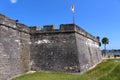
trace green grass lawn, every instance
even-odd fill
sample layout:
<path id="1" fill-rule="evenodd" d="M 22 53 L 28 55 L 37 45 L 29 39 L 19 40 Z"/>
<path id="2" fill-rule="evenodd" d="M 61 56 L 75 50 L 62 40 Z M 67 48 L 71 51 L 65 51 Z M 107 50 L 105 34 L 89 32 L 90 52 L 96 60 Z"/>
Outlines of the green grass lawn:
<path id="1" fill-rule="evenodd" d="M 70 74 L 59 72 L 38 72 L 30 74 L 26 74 L 21 76 L 14 79 L 12 80 L 120 80 L 120 59 L 109 59 L 111 60 L 107 60 L 98 65 L 97 67 L 81 75 L 79 74 Z"/>

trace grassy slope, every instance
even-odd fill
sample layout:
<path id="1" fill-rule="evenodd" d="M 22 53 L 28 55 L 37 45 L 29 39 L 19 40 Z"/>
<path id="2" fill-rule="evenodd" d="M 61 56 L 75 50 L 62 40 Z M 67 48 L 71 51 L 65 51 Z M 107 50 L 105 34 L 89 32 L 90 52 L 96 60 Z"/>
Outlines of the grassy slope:
<path id="1" fill-rule="evenodd" d="M 38 72 L 31 74 L 26 74 L 18 78 L 12 80 L 120 80 L 120 59 L 115 59 L 117 60 L 109 60 L 105 61 L 97 66 L 97 67 L 92 70 L 91 70 L 86 73 L 81 75 L 79 74 L 67 74 L 60 72 L 61 73 L 55 72 Z"/>

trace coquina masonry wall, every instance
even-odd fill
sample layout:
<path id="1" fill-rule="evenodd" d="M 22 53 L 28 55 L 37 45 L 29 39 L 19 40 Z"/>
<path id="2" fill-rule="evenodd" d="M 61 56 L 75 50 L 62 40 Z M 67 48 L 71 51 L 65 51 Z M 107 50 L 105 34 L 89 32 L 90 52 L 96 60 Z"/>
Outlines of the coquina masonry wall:
<path id="1" fill-rule="evenodd" d="M 37 31 L 36 32 L 35 27 L 31 29 L 31 35 L 32 33 L 31 40 L 32 43 L 31 48 L 31 69 L 34 70 L 41 71 L 39 70 L 57 71 L 74 72 L 82 72 L 80 73 L 87 71 L 88 69 L 102 60 L 101 53 L 99 49 L 99 40 L 82 29 L 76 25 L 72 24 L 64 24 L 62 25 L 61 25 L 59 30 L 55 29 L 53 25 L 44 26 L 44 27 L 41 31 L 39 30 Z M 37 27 L 36 28 L 37 30 Z"/>
<path id="2" fill-rule="evenodd" d="M 27 27 L 27 26 L 16 22 L 16 21 L 9 18 L 1 14 L 0 15 L 0 80 L 6 80 L 17 75 L 27 72 L 31 70 L 39 71 L 43 70 L 48 71 L 55 71 L 74 72 L 79 72 L 81 73 L 87 71 L 88 69 L 96 64 L 102 60 L 101 53 L 99 49 L 99 40 L 85 31 L 81 28 L 74 24 L 64 24 L 60 25 L 60 29 L 55 29 L 55 26 L 52 25 L 44 26 L 44 28 L 40 30 L 38 27 Z"/>
<path id="3" fill-rule="evenodd" d="M 29 28 L 24 25 L 20 24 L 16 24 L 16 22 L 14 20 L 10 19 L 9 18 L 5 16 L 0 14 L 0 80 L 6 80 L 16 75 L 21 74 L 28 71 L 29 69 L 29 63 L 30 45 L 29 46 L 30 39 L 30 35 L 28 34 L 29 30 Z"/>
<path id="4" fill-rule="evenodd" d="M 39 70 L 55 71 L 63 71 L 72 72 L 74 70 L 76 72 L 80 71 L 79 70 L 78 66 L 79 67 L 80 65 L 79 64 L 77 49 L 75 37 L 75 34 L 70 32 L 71 33 L 67 32 L 57 32 L 59 33 L 53 32 L 49 33 L 45 32 L 44 34 L 44 32 L 39 34 L 39 33 L 34 35 L 32 39 L 31 56 L 32 66 L 31 64 L 31 69 L 34 70 L 41 71 Z M 74 69 L 71 69 L 72 68 Z"/>
<path id="5" fill-rule="evenodd" d="M 78 32 L 75 33 L 77 45 L 76 43 L 77 47 L 79 60 L 81 73 L 82 72 L 85 72 L 86 71 L 91 67 L 99 63 L 102 59 L 101 52 L 99 48 L 99 40 L 85 31 L 77 27 L 76 30 Z"/>

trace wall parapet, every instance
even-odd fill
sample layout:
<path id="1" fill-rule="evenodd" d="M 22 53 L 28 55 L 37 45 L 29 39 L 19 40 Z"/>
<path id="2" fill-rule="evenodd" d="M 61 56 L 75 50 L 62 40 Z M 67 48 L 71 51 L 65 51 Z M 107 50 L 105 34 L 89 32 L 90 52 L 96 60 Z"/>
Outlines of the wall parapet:
<path id="1" fill-rule="evenodd" d="M 56 29 L 56 26 L 54 25 L 46 25 L 42 27 L 44 28 L 38 27 L 40 26 L 35 26 L 29 27 L 23 24 L 19 23 L 15 20 L 9 18 L 2 14 L 0 14 L 0 25 L 2 25 L 6 27 L 11 28 L 15 30 L 19 30 L 17 31 L 26 33 L 30 34 L 34 34 L 32 33 L 37 34 L 52 33 L 68 33 L 75 32 L 81 35 L 91 39 L 97 42 L 100 41 L 94 36 L 93 36 L 77 25 L 75 24 L 62 24 L 60 25 L 60 29 Z"/>
<path id="2" fill-rule="evenodd" d="M 28 33 L 28 35 L 30 31 L 29 27 L 26 26 L 26 25 L 19 23 L 15 20 L 9 18 L 4 15 L 0 14 L 0 25 L 10 28 L 11 28 L 20 32 Z"/>
<path id="3" fill-rule="evenodd" d="M 34 26 L 30 27 L 31 34 L 40 34 L 53 33 L 71 33 L 75 32 L 83 36 L 93 40 L 94 41 L 99 42 L 99 40 L 94 36 L 93 36 L 77 25 L 73 24 L 61 24 L 59 29 L 56 29 L 55 25 L 47 25 L 43 26 L 43 28 L 38 27 L 40 26 Z"/>

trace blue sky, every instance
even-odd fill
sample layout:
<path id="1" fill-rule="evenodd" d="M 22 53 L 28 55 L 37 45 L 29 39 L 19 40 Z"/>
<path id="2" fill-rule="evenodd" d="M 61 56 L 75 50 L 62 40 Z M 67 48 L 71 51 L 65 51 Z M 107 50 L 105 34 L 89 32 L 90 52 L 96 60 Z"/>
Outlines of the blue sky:
<path id="1" fill-rule="evenodd" d="M 119 36 L 120 32 L 120 0 L 0 0 L 0 13 L 1 13 L 13 19 L 18 19 L 20 23 L 23 23 L 29 26 L 40 26 L 52 24 L 58 26 L 61 24 L 67 24 L 72 23 L 72 12 L 70 8 L 73 3 L 75 7 L 75 23 L 80 26 L 88 32 L 95 36 L 100 36 L 101 38 L 106 37 L 108 37 L 110 42 L 108 46 L 106 47 L 109 49 L 120 49 L 120 40 Z M 103 49 L 103 45 L 102 44 L 101 49 Z"/>

